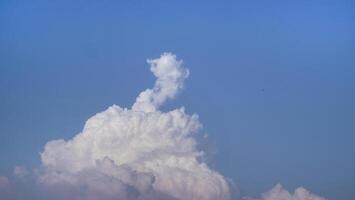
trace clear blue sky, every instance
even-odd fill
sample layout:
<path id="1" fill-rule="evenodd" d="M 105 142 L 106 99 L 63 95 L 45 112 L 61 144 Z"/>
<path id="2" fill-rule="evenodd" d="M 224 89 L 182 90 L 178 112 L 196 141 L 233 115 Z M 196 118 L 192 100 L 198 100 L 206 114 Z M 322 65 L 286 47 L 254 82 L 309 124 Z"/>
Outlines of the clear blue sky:
<path id="1" fill-rule="evenodd" d="M 337 0 L 259 1 L 253 0 L 231 1 L 138 1 L 88 0 L 66 1 L 27 1 L 1 0 L 0 5 L 0 174 L 11 176 L 14 165 L 24 165 L 30 168 L 38 167 L 40 163 L 39 153 L 47 141 L 60 138 L 69 139 L 81 130 L 85 121 L 94 114 L 113 104 L 130 107 L 138 93 L 153 84 L 154 79 L 145 60 L 149 58 L 156 58 L 163 52 L 168 51 L 177 54 L 191 71 L 191 75 L 178 99 L 168 103 L 165 110 L 184 105 L 188 113 L 198 113 L 215 151 L 213 165 L 223 174 L 233 179 L 239 187 L 242 193 L 256 195 L 269 189 L 279 181 L 290 190 L 301 185 L 332 200 L 352 200 L 355 195 L 355 1 Z"/>

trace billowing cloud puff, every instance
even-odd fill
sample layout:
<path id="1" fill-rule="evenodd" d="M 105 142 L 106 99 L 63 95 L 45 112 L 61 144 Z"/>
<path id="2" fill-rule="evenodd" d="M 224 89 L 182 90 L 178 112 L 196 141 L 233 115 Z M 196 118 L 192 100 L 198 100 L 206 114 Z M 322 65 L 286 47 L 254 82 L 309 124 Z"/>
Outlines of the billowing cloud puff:
<path id="1" fill-rule="evenodd" d="M 129 200 L 133 199 L 148 200 L 170 199 L 189 200 L 230 200 L 230 188 L 225 178 L 202 162 L 203 152 L 198 150 L 195 136 L 201 127 L 197 114 L 189 115 L 181 108 L 166 112 L 159 111 L 159 107 L 167 100 L 174 98 L 183 86 L 183 83 L 190 73 L 172 53 L 163 53 L 159 59 L 148 60 L 152 71 L 157 78 L 154 87 L 140 93 L 131 109 L 114 105 L 90 118 L 86 123 L 82 131 L 69 141 L 59 140 L 50 141 L 46 144 L 41 156 L 43 171 L 39 178 L 39 182 L 51 192 L 59 191 L 60 198 L 81 199 L 106 199 Z"/>
<path id="2" fill-rule="evenodd" d="M 58 200 L 66 199 L 71 200 L 228 200 L 232 199 L 230 185 L 226 178 L 210 168 L 203 162 L 204 152 L 198 149 L 196 137 L 202 126 L 196 114 L 190 115 L 185 113 L 184 107 L 167 112 L 160 111 L 159 107 L 169 99 L 173 99 L 183 87 L 184 80 L 189 76 L 189 70 L 183 67 L 182 61 L 177 60 L 175 55 L 168 53 L 163 53 L 160 58 L 146 61 L 151 65 L 150 69 L 157 78 L 153 88 L 145 90 L 139 94 L 131 108 L 124 108 L 114 105 L 88 119 L 82 131 L 73 138 L 67 141 L 61 139 L 48 142 L 41 154 L 42 170 L 39 174 L 38 179 L 39 187 L 35 198 Z M 243 200 L 326 200 L 322 197 L 312 194 L 303 188 L 297 188 L 292 195 L 279 184 L 271 190 L 261 195 L 259 199 L 244 196 Z M 14 171 L 15 177 L 24 177 L 28 173 L 25 167 L 17 166 Z M 0 188 L 9 185 L 7 177 L 0 177 Z"/>
<path id="3" fill-rule="evenodd" d="M 183 67 L 182 66 L 182 61 L 176 60 L 176 56 L 170 53 L 165 53 L 158 59 L 148 59 L 147 62 L 151 65 L 150 69 L 154 74 L 157 78 L 153 89 L 147 89 L 139 94 L 132 108 L 133 110 L 138 111 L 152 112 L 159 108 L 166 100 L 174 98 L 177 93 L 183 86 L 184 81 L 189 75 L 189 70 Z"/>
<path id="4" fill-rule="evenodd" d="M 245 197 L 244 200 L 325 200 L 325 198 L 321 197 L 311 193 L 305 189 L 301 187 L 300 187 L 295 190 L 294 194 L 289 193 L 288 191 L 283 188 L 281 184 L 277 184 L 274 188 L 267 192 L 262 194 L 260 199 L 254 199 L 249 197 Z"/>

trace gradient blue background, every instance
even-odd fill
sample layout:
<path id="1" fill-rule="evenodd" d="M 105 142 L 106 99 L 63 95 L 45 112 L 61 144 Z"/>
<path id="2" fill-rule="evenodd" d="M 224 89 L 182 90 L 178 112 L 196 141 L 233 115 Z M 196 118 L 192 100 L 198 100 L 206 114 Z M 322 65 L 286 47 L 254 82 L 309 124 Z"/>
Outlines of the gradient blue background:
<path id="1" fill-rule="evenodd" d="M 149 58 L 157 58 L 162 52 L 171 51 L 184 60 L 191 73 L 184 90 L 177 100 L 168 103 L 163 109 L 167 110 L 179 106 L 185 106 L 188 113 L 198 113 L 213 146 L 211 151 L 215 152 L 213 166 L 223 174 L 233 179 L 239 187 L 242 194 L 258 195 L 280 182 L 289 190 L 301 185 L 332 200 L 353 200 L 355 196 L 355 2 L 338 0 L 258 1 L 254 0 L 232 1 L 122 1 L 104 0 L 32 1 L 0 0 L 0 174 L 11 176 L 14 165 L 24 165 L 30 168 L 38 167 L 40 163 L 39 154 L 47 141 L 60 138 L 69 139 L 81 130 L 85 121 L 94 114 L 113 104 L 130 107 L 138 93 L 153 84 L 154 79 L 145 60 Z"/>

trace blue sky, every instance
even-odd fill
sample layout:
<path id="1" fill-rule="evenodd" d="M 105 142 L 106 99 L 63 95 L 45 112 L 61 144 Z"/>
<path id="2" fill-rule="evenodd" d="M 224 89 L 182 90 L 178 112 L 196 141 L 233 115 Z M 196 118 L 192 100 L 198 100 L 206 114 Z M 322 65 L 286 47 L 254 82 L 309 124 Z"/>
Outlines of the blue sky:
<path id="1" fill-rule="evenodd" d="M 213 166 L 224 175 L 233 179 L 243 193 L 256 195 L 267 190 L 280 181 L 289 190 L 301 185 L 330 199 L 352 199 L 355 195 L 355 148 L 355 3 L 351 1 L 218 1 L 109 1 L 13 1 L 1 0 L 0 8 L 0 174 L 11 176 L 14 165 L 24 165 L 30 168 L 38 167 L 40 163 L 39 153 L 47 141 L 59 138 L 69 139 L 82 130 L 84 123 L 89 117 L 113 104 L 130 107 L 139 92 L 153 84 L 154 80 L 145 59 L 158 57 L 162 52 L 172 52 L 182 59 L 191 72 L 185 88 L 178 98 L 164 106 L 165 110 L 185 105 L 187 113 L 198 113 L 213 146 Z"/>

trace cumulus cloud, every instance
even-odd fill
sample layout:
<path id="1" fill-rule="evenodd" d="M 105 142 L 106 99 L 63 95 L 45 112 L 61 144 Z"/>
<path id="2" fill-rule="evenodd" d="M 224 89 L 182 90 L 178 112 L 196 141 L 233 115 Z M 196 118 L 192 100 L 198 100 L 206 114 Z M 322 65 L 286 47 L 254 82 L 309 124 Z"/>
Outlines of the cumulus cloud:
<path id="1" fill-rule="evenodd" d="M 184 108 L 180 108 L 167 112 L 163 112 L 158 109 L 166 100 L 174 98 L 178 92 L 182 89 L 184 80 L 188 77 L 189 71 L 183 66 L 183 62 L 170 53 L 163 53 L 160 58 L 146 61 L 150 64 L 150 69 L 157 78 L 153 88 L 141 92 L 137 98 L 131 109 L 114 105 L 87 120 L 82 131 L 73 138 L 67 141 L 61 139 L 48 142 L 41 154 L 43 171 L 40 175 L 38 181 L 46 190 L 60 198 L 78 199 L 147 200 L 171 199 L 188 200 L 230 200 L 230 189 L 227 181 L 222 175 L 208 167 L 206 163 L 202 162 L 204 153 L 197 148 L 196 134 L 201 130 L 201 125 L 196 114 L 190 115 L 185 112 Z"/>
<path id="2" fill-rule="evenodd" d="M 164 53 L 160 58 L 156 59 L 148 59 L 147 62 L 151 65 L 150 69 L 154 74 L 157 78 L 153 89 L 147 89 L 140 93 L 132 107 L 133 110 L 138 111 L 150 112 L 154 111 L 160 107 L 166 100 L 174 98 L 177 93 L 183 86 L 184 81 L 189 75 L 189 69 L 182 67 L 182 61 L 176 59 L 176 56 L 170 53 Z"/>
<path id="3" fill-rule="evenodd" d="M 50 141 L 45 145 L 44 150 L 41 154 L 42 166 L 31 175 L 25 167 L 17 165 L 14 169 L 14 177 L 21 181 L 14 180 L 11 184 L 7 177 L 0 176 L 0 199 L 10 199 L 93 200 L 233 200 L 240 199 L 231 181 L 212 169 L 205 163 L 206 159 L 205 153 L 199 148 L 205 144 L 198 144 L 197 138 L 207 139 L 206 135 L 199 135 L 202 126 L 196 114 L 188 115 L 183 107 L 166 112 L 160 111 L 159 107 L 166 101 L 175 97 L 183 87 L 184 81 L 189 75 L 189 70 L 183 66 L 183 62 L 170 53 L 163 53 L 160 58 L 147 60 L 151 70 L 156 77 L 154 86 L 141 92 L 136 99 L 131 108 L 124 108 L 114 105 L 88 119 L 85 124 L 83 130 L 68 141 L 61 139 Z M 279 184 L 259 198 L 244 197 L 243 200 L 325 200 L 325 198 L 313 194 L 300 186 L 292 195 Z M 38 184 L 33 184 L 34 180 Z"/>
<path id="4" fill-rule="evenodd" d="M 281 184 L 277 184 L 274 188 L 267 192 L 262 194 L 261 197 L 262 198 L 256 199 L 248 197 L 245 197 L 244 200 L 325 200 L 325 198 L 321 197 L 311 193 L 307 190 L 302 187 L 297 188 L 294 192 L 294 194 L 289 193 L 288 191 L 283 188 Z"/>

